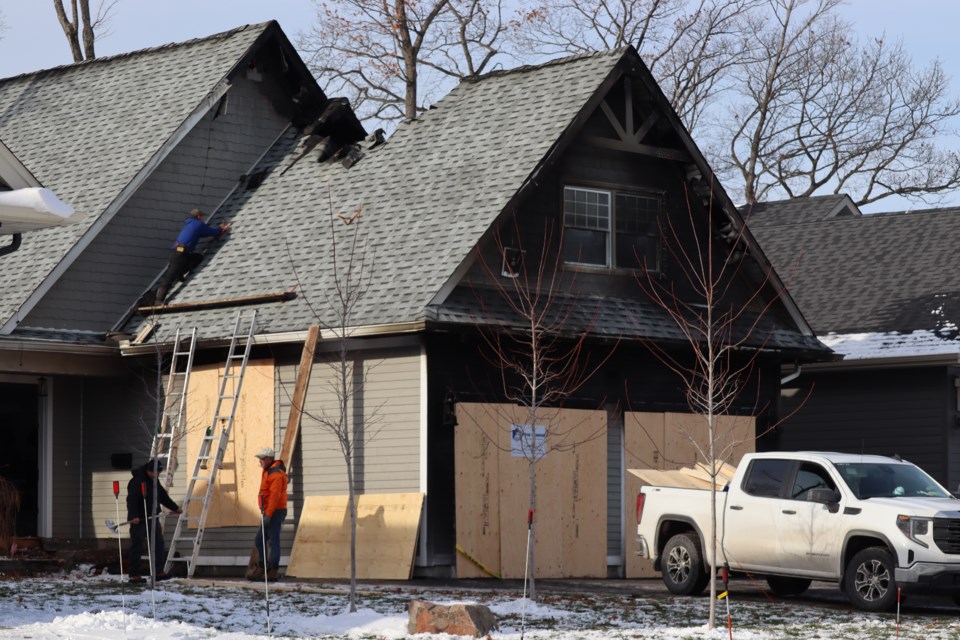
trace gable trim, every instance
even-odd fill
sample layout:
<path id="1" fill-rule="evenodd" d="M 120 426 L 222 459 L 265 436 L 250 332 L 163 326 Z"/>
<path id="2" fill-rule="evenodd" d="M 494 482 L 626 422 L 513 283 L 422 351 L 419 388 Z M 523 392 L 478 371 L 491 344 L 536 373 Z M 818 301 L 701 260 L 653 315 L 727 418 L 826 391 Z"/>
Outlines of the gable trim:
<path id="1" fill-rule="evenodd" d="M 601 106 L 610 90 L 625 74 L 623 66 L 632 47 L 628 47 L 618 60 L 612 63 L 610 70 L 606 77 L 598 83 L 592 94 L 533 168 L 478 240 L 474 246 L 427 304 L 427 307 L 443 304 L 477 260 L 479 248 L 489 240 L 502 219 L 515 208 L 516 203 L 523 197 L 530 188 L 536 187 L 540 175 L 551 166 L 566 151 L 592 114 Z"/>
<path id="2" fill-rule="evenodd" d="M 7 146 L 0 140 L 0 178 L 9 185 L 12 189 L 33 188 L 37 188 L 43 186 L 23 164 L 19 160 Z"/>
<path id="3" fill-rule="evenodd" d="M 9 335 L 50 290 L 59 279 L 85 250 L 156 169 L 202 119 L 219 101 L 231 87 L 228 78 L 224 78 L 212 89 L 196 108 L 161 146 L 99 217 L 12 315 L 0 329 L 0 335 Z"/>

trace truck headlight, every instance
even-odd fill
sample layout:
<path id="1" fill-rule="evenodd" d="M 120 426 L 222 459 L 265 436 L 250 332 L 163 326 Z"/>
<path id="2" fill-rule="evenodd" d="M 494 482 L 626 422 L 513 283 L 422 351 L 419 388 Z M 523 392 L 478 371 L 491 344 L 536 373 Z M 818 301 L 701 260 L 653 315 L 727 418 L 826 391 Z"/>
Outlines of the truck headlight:
<path id="1" fill-rule="evenodd" d="M 905 536 L 924 548 L 928 548 L 928 544 L 918 539 L 919 536 L 924 536 L 928 535 L 930 528 L 930 519 L 924 518 L 913 517 L 906 515 L 897 515 L 897 526 Z"/>

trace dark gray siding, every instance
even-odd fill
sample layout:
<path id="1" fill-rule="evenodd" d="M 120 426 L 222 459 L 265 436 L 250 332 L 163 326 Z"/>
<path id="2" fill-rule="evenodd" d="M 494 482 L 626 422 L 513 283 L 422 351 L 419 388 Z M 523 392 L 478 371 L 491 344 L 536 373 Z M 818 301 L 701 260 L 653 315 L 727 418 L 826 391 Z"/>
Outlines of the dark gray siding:
<path id="1" fill-rule="evenodd" d="M 80 535 L 81 515 L 84 511 L 82 502 L 83 470 L 81 457 L 83 416 L 75 407 L 82 407 L 83 389 L 83 378 L 57 377 L 51 383 L 49 392 L 52 396 L 51 420 L 53 425 L 51 482 L 52 502 L 51 536 L 56 537 L 76 537 Z"/>
<path id="2" fill-rule="evenodd" d="M 921 467 L 946 486 L 956 488 L 958 477 L 948 477 L 950 462 L 948 435 L 956 429 L 957 390 L 945 367 L 925 367 L 882 370 L 850 370 L 833 373 L 804 374 L 784 389 L 780 415 L 787 415 L 799 405 L 801 409 L 757 445 L 762 450 L 815 450 L 888 455 L 897 454 Z M 804 403 L 807 391 L 812 386 L 810 399 Z"/>
<path id="3" fill-rule="evenodd" d="M 618 410 L 608 410 L 607 430 L 607 554 L 611 561 L 619 557 L 621 566 L 625 563 L 622 557 L 623 549 L 623 512 L 622 505 L 623 467 L 622 463 L 623 455 L 623 413 Z"/>
<path id="4" fill-rule="evenodd" d="M 108 330 L 164 268 L 173 242 L 189 210 L 197 206 L 208 212 L 214 209 L 287 125 L 259 90 L 257 83 L 238 78 L 227 95 L 226 109 L 218 115 L 209 112 L 164 161 L 25 319 L 24 326 L 79 329 L 99 331 Z"/>

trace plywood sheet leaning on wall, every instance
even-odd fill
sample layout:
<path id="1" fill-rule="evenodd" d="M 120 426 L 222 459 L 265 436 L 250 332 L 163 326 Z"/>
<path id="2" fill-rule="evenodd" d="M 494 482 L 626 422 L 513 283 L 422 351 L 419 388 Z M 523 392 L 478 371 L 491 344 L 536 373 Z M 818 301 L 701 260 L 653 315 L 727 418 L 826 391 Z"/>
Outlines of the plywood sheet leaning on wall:
<path id="1" fill-rule="evenodd" d="M 499 449 L 492 437 L 498 438 L 494 408 L 488 405 L 458 403 L 456 409 L 457 424 L 454 444 L 455 448 L 456 541 L 457 547 L 456 574 L 458 578 L 500 577 Z"/>
<path id="2" fill-rule="evenodd" d="M 420 493 L 393 493 L 389 494 L 364 494 L 356 496 L 357 510 L 356 570 L 358 579 L 385 579 L 406 580 L 411 579 L 424 494 Z M 309 496 L 305 499 L 286 575 L 302 578 L 350 579 L 350 521 L 347 505 L 348 495 L 332 496 Z"/>
<path id="3" fill-rule="evenodd" d="M 230 437 L 222 465 L 217 475 L 212 499 L 205 527 L 252 526 L 258 524 L 260 515 L 257 500 L 262 470 L 254 455 L 261 448 L 275 445 L 274 362 L 269 359 L 248 361 Z M 180 476 L 185 487 L 189 482 L 189 476 L 193 471 L 202 438 L 212 421 L 220 388 L 222 365 L 194 366 L 191 373 L 188 397 L 186 445 L 187 461 L 180 466 Z M 197 481 L 194 494 L 201 494 L 207 490 L 207 482 Z M 191 515 L 199 515 L 201 505 L 198 500 L 191 507 Z"/>
<path id="4" fill-rule="evenodd" d="M 547 454 L 536 463 L 537 485 L 535 559 L 538 577 L 606 577 L 606 468 L 606 412 L 564 409 L 544 411 L 539 423 L 547 427 Z M 457 458 L 457 543 L 488 569 L 496 565 L 503 578 L 522 578 L 524 573 L 529 499 L 529 462 L 513 445 L 512 425 L 525 422 L 524 409 L 510 405 L 459 404 L 456 440 Z M 458 558 L 458 577 L 488 575 L 466 558 Z M 490 524 L 480 536 L 476 530 L 482 521 Z M 498 548 L 499 561 L 490 560 Z"/>

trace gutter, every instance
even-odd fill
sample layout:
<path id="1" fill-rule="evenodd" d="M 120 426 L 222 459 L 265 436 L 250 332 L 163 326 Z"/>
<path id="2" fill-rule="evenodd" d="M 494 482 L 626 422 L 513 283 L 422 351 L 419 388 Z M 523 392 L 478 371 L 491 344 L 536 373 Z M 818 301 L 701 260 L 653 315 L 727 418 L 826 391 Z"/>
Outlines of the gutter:
<path id="1" fill-rule="evenodd" d="M 58 342 L 34 341 L 28 340 L 3 338 L 0 342 L 0 351 L 8 351 L 65 354 L 74 355 L 105 355 L 116 356 L 118 352 L 117 347 L 104 345 L 83 345 Z"/>
<path id="2" fill-rule="evenodd" d="M 345 329 L 348 340 L 359 338 L 382 337 L 399 334 L 409 334 L 423 332 L 426 327 L 423 321 L 414 322 L 364 326 Z M 306 342 L 309 329 L 298 331 L 256 335 L 253 339 L 253 345 L 295 344 Z M 133 344 L 125 341 L 120 344 L 120 351 L 123 356 L 133 356 L 156 353 L 158 346 L 169 346 L 173 343 Z M 325 342 L 340 340 L 342 332 L 338 330 L 321 329 L 318 341 Z M 198 348 L 215 348 L 230 345 L 230 338 L 222 338 L 203 341 L 199 343 Z"/>

